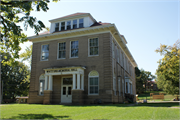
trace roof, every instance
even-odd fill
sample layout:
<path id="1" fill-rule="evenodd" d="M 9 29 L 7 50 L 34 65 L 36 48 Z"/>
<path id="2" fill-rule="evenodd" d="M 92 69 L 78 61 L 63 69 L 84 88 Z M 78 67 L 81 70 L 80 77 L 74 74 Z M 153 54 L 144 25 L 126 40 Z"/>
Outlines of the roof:
<path id="1" fill-rule="evenodd" d="M 68 15 L 58 18 L 55 19 L 59 19 L 69 17 L 80 15 L 86 14 L 90 14 L 88 13 L 82 13 L 76 12 L 78 13 L 75 13 Z"/>
<path id="2" fill-rule="evenodd" d="M 88 15 L 93 19 L 94 19 L 95 22 L 95 19 L 89 14 L 91 13 L 82 13 L 78 12 L 76 13 L 75 13 L 61 17 L 50 20 L 48 21 L 52 22 L 60 19 L 66 19 L 77 16 L 80 17 L 78 16 L 83 16 L 86 15 L 84 16 Z"/>
<path id="3" fill-rule="evenodd" d="M 107 25 L 112 23 L 107 23 L 97 22 L 90 26 L 91 27 L 103 25 Z M 54 32 L 53 33 L 61 32 L 68 31 L 72 30 L 70 31 L 78 29 L 83 29 L 81 28 L 75 28 L 77 29 L 72 29 L 60 31 Z M 43 35 L 48 34 L 51 32 L 49 31 L 44 31 L 46 32 L 39 33 L 39 35 Z"/>

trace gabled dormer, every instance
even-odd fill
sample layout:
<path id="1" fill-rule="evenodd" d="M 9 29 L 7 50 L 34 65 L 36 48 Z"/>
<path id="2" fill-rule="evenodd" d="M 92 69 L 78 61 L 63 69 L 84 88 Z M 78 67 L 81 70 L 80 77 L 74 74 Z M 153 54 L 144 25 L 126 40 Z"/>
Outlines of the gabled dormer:
<path id="1" fill-rule="evenodd" d="M 50 33 L 52 33 L 62 31 L 71 30 L 80 28 L 84 28 L 89 27 L 95 23 L 97 21 L 90 15 L 92 14 L 86 13 L 76 13 L 66 16 L 58 18 L 51 20 L 48 21 L 51 22 Z"/>

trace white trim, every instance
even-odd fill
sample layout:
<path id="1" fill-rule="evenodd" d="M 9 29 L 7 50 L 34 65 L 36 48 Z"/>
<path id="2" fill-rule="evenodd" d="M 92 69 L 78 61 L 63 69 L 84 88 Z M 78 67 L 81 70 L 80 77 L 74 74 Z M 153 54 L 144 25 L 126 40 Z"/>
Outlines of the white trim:
<path id="1" fill-rule="evenodd" d="M 99 37 L 92 37 L 90 38 L 88 38 L 88 57 L 99 56 Z M 90 46 L 89 45 L 90 39 L 94 39 L 93 38 L 98 38 L 98 55 L 90 55 Z"/>
<path id="2" fill-rule="evenodd" d="M 70 43 L 70 49 L 69 53 L 70 51 L 69 58 L 70 59 L 75 58 L 79 58 L 79 40 L 71 40 Z M 78 57 L 71 57 L 71 42 L 74 41 L 78 41 Z"/>
<path id="3" fill-rule="evenodd" d="M 40 57 L 40 61 L 48 61 L 49 60 L 49 56 L 48 55 L 48 59 L 44 60 L 42 60 L 42 46 L 44 45 L 48 45 L 49 48 L 49 43 L 45 44 L 41 44 L 41 52 Z M 48 49 L 48 51 L 49 51 L 49 50 Z"/>
<path id="4" fill-rule="evenodd" d="M 66 45 L 65 46 L 65 58 L 59 58 L 59 43 L 65 43 L 66 44 L 66 42 L 64 41 L 60 42 L 58 42 L 57 53 L 57 60 L 62 60 L 66 59 Z"/>
<path id="5" fill-rule="evenodd" d="M 70 86 L 71 86 L 72 90 L 71 88 L 71 102 L 69 103 L 72 103 L 72 94 L 73 86 L 73 82 L 72 80 L 72 85 L 63 85 L 63 78 L 72 78 L 72 76 L 65 76 L 61 78 L 61 95 L 60 93 L 61 97 L 61 102 L 59 103 L 64 103 L 66 102 L 62 102 L 63 89 L 63 86 L 67 86 L 65 87 Z"/>
<path id="6" fill-rule="evenodd" d="M 93 70 L 89 72 L 88 77 L 88 96 L 91 95 L 99 95 L 99 73 L 95 70 Z M 92 77 L 98 77 L 98 94 L 90 94 L 90 78 L 94 78 Z M 96 71 L 98 74 L 98 76 L 89 76 L 92 71 Z"/>

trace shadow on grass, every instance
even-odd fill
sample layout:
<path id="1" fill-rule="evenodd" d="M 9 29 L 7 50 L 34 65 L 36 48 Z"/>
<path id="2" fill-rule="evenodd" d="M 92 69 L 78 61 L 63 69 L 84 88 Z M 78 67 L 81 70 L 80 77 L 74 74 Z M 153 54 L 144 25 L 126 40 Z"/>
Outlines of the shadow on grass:
<path id="1" fill-rule="evenodd" d="M 13 116 L 10 118 L 8 119 L 62 119 L 70 117 L 68 116 L 53 116 L 50 114 L 20 114 L 17 116 Z"/>
<path id="2" fill-rule="evenodd" d="M 119 107 L 144 107 L 142 106 L 147 107 L 170 107 L 179 106 L 180 104 L 180 103 L 142 103 L 138 104 L 134 103 L 130 103 L 128 104 L 98 104 L 94 105 L 96 104 L 88 105 L 64 105 L 62 106 L 69 107 L 109 107 L 107 106 L 112 107 L 110 106 Z"/>

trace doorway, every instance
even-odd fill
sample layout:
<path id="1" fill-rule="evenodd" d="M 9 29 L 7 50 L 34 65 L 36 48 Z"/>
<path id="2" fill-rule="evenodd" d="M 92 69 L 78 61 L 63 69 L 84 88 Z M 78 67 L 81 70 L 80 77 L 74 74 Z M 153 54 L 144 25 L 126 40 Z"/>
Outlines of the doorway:
<path id="1" fill-rule="evenodd" d="M 62 81 L 61 84 L 61 103 L 72 103 L 72 77 L 63 77 L 61 81 Z"/>

